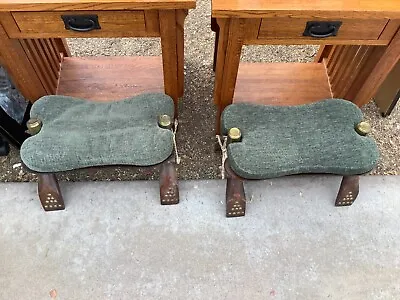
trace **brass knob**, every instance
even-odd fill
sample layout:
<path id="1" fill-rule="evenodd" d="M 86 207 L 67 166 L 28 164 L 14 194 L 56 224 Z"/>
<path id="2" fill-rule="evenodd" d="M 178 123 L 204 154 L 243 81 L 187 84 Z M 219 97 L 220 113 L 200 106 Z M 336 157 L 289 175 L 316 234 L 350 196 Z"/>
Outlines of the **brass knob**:
<path id="1" fill-rule="evenodd" d="M 356 125 L 356 130 L 359 134 L 364 136 L 371 132 L 371 128 L 370 124 L 364 121 L 362 121 Z"/>
<path id="2" fill-rule="evenodd" d="M 34 118 L 32 118 L 27 121 L 28 134 L 35 135 L 40 132 L 40 131 L 42 127 L 42 121 L 40 119 Z"/>
<path id="3" fill-rule="evenodd" d="M 167 129 L 171 129 L 172 127 L 172 118 L 168 115 L 159 115 L 158 118 L 158 125 L 162 128 Z"/>
<path id="4" fill-rule="evenodd" d="M 239 128 L 233 127 L 234 128 L 230 128 L 228 132 L 228 137 L 230 142 L 240 142 L 242 137 L 241 132 Z"/>

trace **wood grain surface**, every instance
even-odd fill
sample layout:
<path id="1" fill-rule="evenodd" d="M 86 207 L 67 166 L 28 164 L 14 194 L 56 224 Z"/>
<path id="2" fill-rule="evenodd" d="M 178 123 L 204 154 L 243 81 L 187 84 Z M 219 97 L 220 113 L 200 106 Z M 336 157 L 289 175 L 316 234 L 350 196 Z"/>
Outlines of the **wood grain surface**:
<path id="1" fill-rule="evenodd" d="M 249 63 L 241 62 L 239 68 L 235 92 L 233 102 L 236 103 L 243 102 L 267 105 L 295 105 L 309 103 L 332 97 L 328 80 L 324 64 L 318 63 Z"/>
<path id="2" fill-rule="evenodd" d="M 70 11 L 79 10 L 123 10 L 146 9 L 184 9 L 195 8 L 195 0 L 0 0 L 0 11 L 59 11 L 72 10 Z"/>
<path id="3" fill-rule="evenodd" d="M 282 16 L 285 15 L 296 17 L 315 17 L 319 16 L 328 17 L 334 16 L 338 17 L 349 18 L 361 17 L 366 18 L 400 18 L 400 9 L 399 0 L 386 0 L 382 1 L 370 0 L 320 0 L 316 1 L 302 0 L 249 0 L 245 1 L 239 0 L 212 0 L 212 17 L 226 17 L 233 16 L 249 18 L 256 17 L 274 17 L 278 15 Z"/>
<path id="4" fill-rule="evenodd" d="M 62 64 L 59 85 L 57 90 L 57 94 L 83 98 L 91 100 L 103 101 L 118 100 L 126 98 L 146 92 L 164 92 L 162 65 L 161 57 L 90 57 L 85 58 L 79 57 L 65 58 Z"/>

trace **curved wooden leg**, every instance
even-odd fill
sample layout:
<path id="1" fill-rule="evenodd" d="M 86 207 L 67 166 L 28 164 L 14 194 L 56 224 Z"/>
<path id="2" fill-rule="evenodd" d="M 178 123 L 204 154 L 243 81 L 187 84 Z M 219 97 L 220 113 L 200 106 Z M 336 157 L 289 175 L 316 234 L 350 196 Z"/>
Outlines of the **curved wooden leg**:
<path id="1" fill-rule="evenodd" d="M 243 179 L 242 179 L 235 175 L 233 171 L 232 171 L 226 163 L 225 168 L 227 170 L 226 199 L 226 217 L 239 217 L 245 215 L 246 205 L 246 200 L 245 196 Z"/>
<path id="2" fill-rule="evenodd" d="M 349 206 L 353 204 L 353 203 L 356 199 L 359 193 L 359 176 L 357 175 L 355 176 L 344 176 L 342 180 L 338 194 L 335 202 L 335 206 Z"/>
<path id="3" fill-rule="evenodd" d="M 160 200 L 162 205 L 166 205 L 177 204 L 179 203 L 179 190 L 177 176 L 176 172 L 175 163 L 169 161 L 165 161 L 167 162 L 162 163 L 161 167 L 160 176 Z"/>
<path id="4" fill-rule="evenodd" d="M 42 206 L 45 211 L 64 210 L 65 206 L 59 186 L 57 179 L 55 174 L 50 173 L 44 174 L 38 174 L 38 192 L 39 196 Z"/>

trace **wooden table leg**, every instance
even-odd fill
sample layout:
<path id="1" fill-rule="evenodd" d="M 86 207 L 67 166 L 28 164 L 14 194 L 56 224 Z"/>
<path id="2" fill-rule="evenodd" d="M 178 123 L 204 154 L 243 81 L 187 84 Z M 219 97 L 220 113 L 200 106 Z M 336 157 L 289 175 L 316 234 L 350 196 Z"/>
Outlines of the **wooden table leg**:
<path id="1" fill-rule="evenodd" d="M 178 10 L 176 11 L 176 15 L 177 49 L 177 67 L 178 89 L 178 95 L 179 97 L 183 97 L 184 93 L 184 22 L 188 12 L 187 10 Z"/>
<path id="2" fill-rule="evenodd" d="M 160 10 L 159 13 L 162 54 L 163 65 L 164 85 L 165 93 L 170 96 L 174 100 L 175 104 L 175 118 L 177 115 L 177 111 L 179 94 L 178 75 L 178 55 L 177 46 L 178 42 L 177 33 L 177 12 L 174 10 Z"/>
<path id="3" fill-rule="evenodd" d="M 379 90 L 375 96 L 375 102 L 379 108 L 382 116 L 385 117 L 389 116 L 396 105 L 400 97 L 400 60 L 394 68 L 387 77 L 381 86 Z"/>
<path id="4" fill-rule="evenodd" d="M 239 65 L 242 46 L 243 45 L 244 19 L 216 19 L 220 29 L 219 34 L 217 60 L 215 74 L 214 100 L 218 107 L 216 129 L 218 135 L 220 132 L 220 118 L 222 112 L 226 106 L 232 103 L 233 99 Z"/>

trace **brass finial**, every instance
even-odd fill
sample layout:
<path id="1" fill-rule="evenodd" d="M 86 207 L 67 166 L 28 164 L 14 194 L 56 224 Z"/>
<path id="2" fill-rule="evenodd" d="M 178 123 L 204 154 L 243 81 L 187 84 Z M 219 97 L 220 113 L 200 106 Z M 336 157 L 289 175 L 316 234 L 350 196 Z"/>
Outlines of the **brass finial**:
<path id="1" fill-rule="evenodd" d="M 32 118 L 27 121 L 28 134 L 35 135 L 40 132 L 40 131 L 42 127 L 42 121 L 40 119 L 34 118 Z"/>
<path id="2" fill-rule="evenodd" d="M 168 115 L 159 115 L 158 118 L 158 125 L 162 128 L 167 129 L 171 129 L 172 127 L 172 118 Z"/>
<path id="3" fill-rule="evenodd" d="M 371 132 L 371 128 L 370 124 L 364 121 L 362 121 L 356 125 L 356 130 L 359 134 L 364 136 Z"/>
<path id="4" fill-rule="evenodd" d="M 233 127 L 234 128 L 230 128 L 228 132 L 228 137 L 231 143 L 232 142 L 237 142 L 241 141 L 242 136 L 239 128 Z"/>

